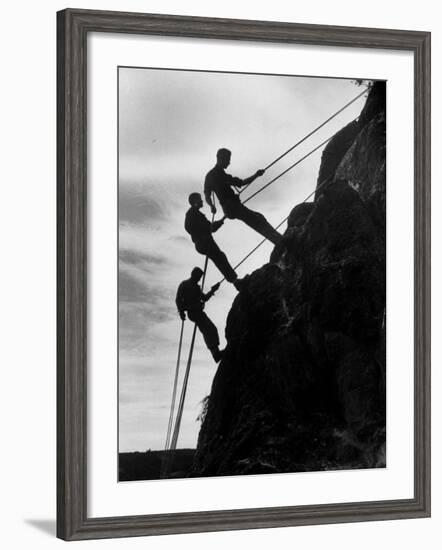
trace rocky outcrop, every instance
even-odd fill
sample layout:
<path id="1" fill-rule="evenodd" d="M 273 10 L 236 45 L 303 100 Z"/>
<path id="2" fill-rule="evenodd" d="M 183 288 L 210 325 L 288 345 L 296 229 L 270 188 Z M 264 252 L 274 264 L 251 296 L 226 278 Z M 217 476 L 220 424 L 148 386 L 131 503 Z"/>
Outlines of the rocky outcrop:
<path id="1" fill-rule="evenodd" d="M 295 206 L 290 215 L 283 243 L 275 248 L 268 263 L 247 277 L 243 288 L 234 301 L 226 323 L 227 347 L 214 379 L 206 413 L 200 431 L 192 475 L 211 476 L 385 466 L 385 102 L 385 84 L 377 82 L 371 90 L 359 119 L 336 134 L 323 153 L 315 201 Z"/>

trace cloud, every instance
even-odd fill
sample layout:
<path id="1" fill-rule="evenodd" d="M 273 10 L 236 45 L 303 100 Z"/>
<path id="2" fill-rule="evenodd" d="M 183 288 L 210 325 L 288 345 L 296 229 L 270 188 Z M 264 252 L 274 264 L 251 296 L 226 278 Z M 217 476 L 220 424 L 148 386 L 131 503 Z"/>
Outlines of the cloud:
<path id="1" fill-rule="evenodd" d="M 139 264 L 158 266 L 164 264 L 166 260 L 164 257 L 158 254 L 154 254 L 144 253 L 140 251 L 136 251 L 128 249 L 122 249 L 119 254 L 119 261 L 123 263 L 134 265 L 141 265 Z"/>
<path id="2" fill-rule="evenodd" d="M 120 185 L 119 192 L 119 217 L 120 223 L 128 222 L 137 224 L 147 222 L 154 223 L 168 218 L 169 212 L 167 203 L 162 199 L 160 194 L 148 193 L 146 189 L 140 184 L 136 183 L 132 185 Z"/>

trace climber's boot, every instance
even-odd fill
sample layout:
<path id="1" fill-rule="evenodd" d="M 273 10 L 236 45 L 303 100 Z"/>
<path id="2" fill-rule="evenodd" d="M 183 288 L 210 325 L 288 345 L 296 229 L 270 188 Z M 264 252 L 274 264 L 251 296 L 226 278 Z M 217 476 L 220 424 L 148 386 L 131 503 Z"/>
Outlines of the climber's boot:
<path id="1" fill-rule="evenodd" d="M 234 286 L 238 292 L 243 288 L 244 279 L 237 278 L 233 283 Z"/>
<path id="2" fill-rule="evenodd" d="M 221 361 L 223 353 L 224 352 L 218 349 L 220 348 L 215 348 L 210 350 L 213 358 L 216 363 L 218 363 Z"/>

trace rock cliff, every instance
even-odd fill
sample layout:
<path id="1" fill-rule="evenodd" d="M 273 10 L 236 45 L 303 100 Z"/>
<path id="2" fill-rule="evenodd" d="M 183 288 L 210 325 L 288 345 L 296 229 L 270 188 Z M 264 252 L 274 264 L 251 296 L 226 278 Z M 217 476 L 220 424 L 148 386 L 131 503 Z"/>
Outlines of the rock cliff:
<path id="1" fill-rule="evenodd" d="M 270 261 L 245 279 L 244 287 L 233 302 L 226 324 L 227 347 L 214 379 L 199 437 L 192 475 L 208 476 L 377 467 L 385 467 L 385 142 L 385 83 L 377 82 L 372 87 L 359 118 L 336 134 L 323 152 L 314 202 L 298 204 L 291 212 L 283 242 L 273 250 Z"/>

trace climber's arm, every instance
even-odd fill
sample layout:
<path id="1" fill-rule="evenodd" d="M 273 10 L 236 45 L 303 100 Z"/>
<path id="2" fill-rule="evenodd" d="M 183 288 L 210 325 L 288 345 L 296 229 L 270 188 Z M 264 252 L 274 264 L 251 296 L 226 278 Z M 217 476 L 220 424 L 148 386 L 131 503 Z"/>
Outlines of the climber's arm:
<path id="1" fill-rule="evenodd" d="M 186 317 L 185 314 L 185 306 L 182 287 L 181 288 L 181 284 L 178 288 L 176 296 L 176 304 L 177 308 L 180 318 L 184 321 Z"/>
<path id="2" fill-rule="evenodd" d="M 213 285 L 209 292 L 205 294 L 203 294 L 203 301 L 206 302 L 212 297 L 219 288 L 221 283 L 215 283 L 217 284 Z"/>
<path id="3" fill-rule="evenodd" d="M 204 186 L 204 194 L 206 202 L 209 206 L 213 215 L 214 214 L 216 213 L 216 208 L 212 200 L 212 195 L 213 191 L 212 186 L 211 179 L 209 174 L 207 174 L 205 179 Z"/>
<path id="4" fill-rule="evenodd" d="M 224 222 L 224 218 L 220 218 L 222 219 L 212 222 L 211 227 L 212 233 L 216 232 L 223 224 Z"/>
<path id="5" fill-rule="evenodd" d="M 248 178 L 245 179 L 241 181 L 243 181 L 243 185 L 248 185 L 252 183 L 256 179 L 261 176 L 265 173 L 265 170 L 261 169 L 254 174 Z"/>

